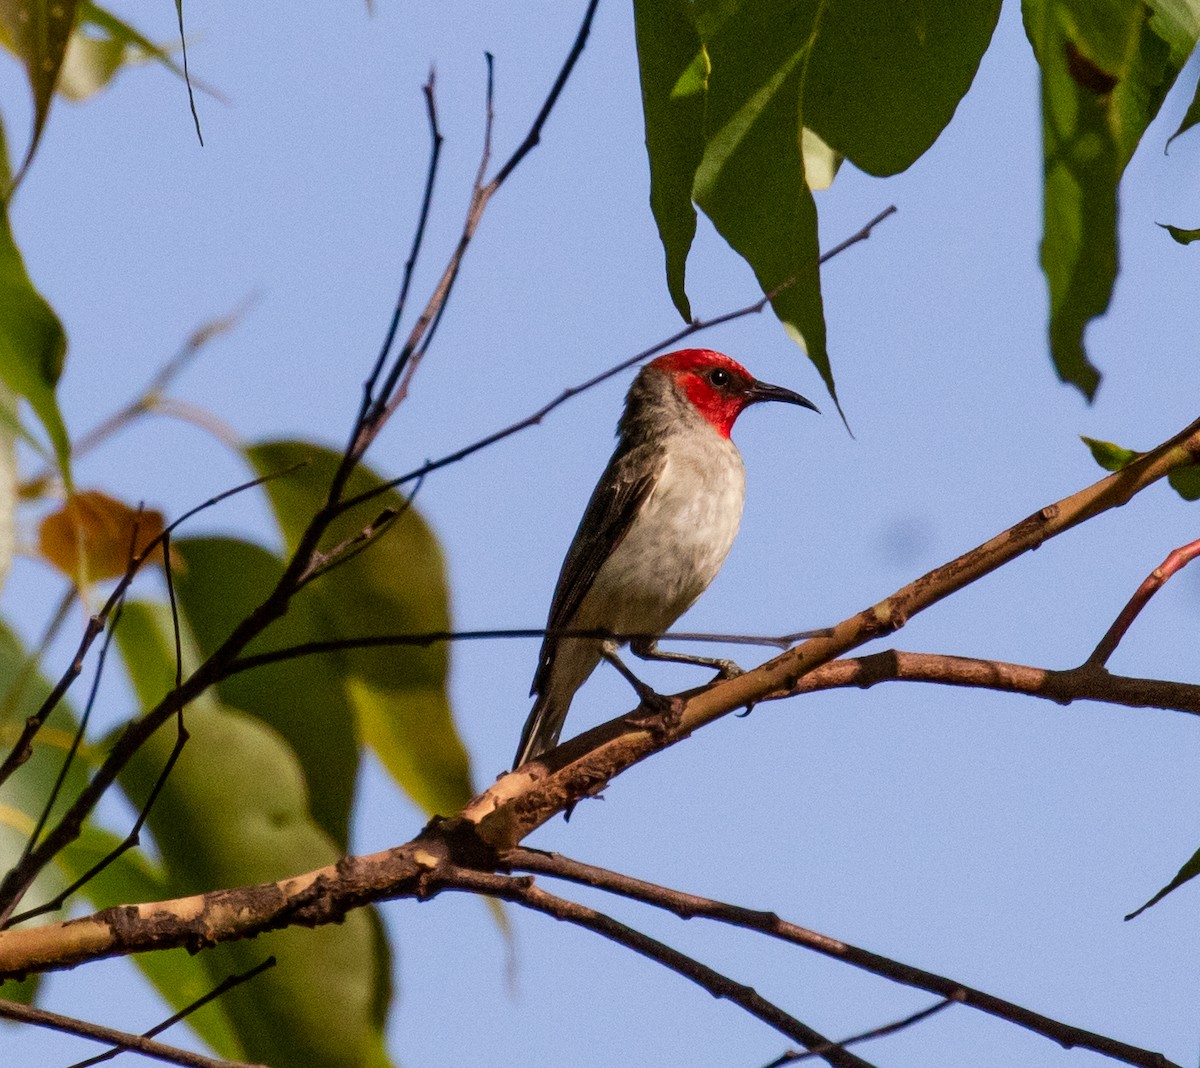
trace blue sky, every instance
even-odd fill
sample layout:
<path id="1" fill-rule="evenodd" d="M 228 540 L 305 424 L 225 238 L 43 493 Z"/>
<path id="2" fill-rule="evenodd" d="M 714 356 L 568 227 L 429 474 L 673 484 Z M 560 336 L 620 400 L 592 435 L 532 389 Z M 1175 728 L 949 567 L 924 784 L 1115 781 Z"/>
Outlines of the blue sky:
<path id="1" fill-rule="evenodd" d="M 256 4 L 187 7 L 192 69 L 229 100 L 198 99 L 206 146 L 197 146 L 181 84 L 157 69 L 134 70 L 85 106 L 58 104 L 13 216 L 32 276 L 64 319 L 72 344 L 61 398 L 76 436 L 132 395 L 193 327 L 258 293 L 241 327 L 212 345 L 174 391 L 250 438 L 300 435 L 340 443 L 392 306 L 424 178 L 427 140 L 420 86 L 434 63 L 446 149 L 418 292 L 429 287 L 458 233 L 481 142 L 485 49 L 496 54 L 497 153 L 502 159 L 524 132 L 571 41 L 583 5 L 402 4 L 381 0 L 370 18 L 359 5 L 293 5 L 285 20 Z M 1120 918 L 1164 883 L 1200 843 L 1199 726 L 1186 716 L 899 685 L 780 703 L 723 721 L 619 779 L 599 801 L 541 829 L 529 843 L 673 886 L 755 907 L 1191 1064 L 1199 1056 L 1197 888 L 1190 885 L 1130 925 Z M 1200 140 L 1160 149 L 1188 103 L 1191 66 L 1129 168 L 1122 192 L 1122 270 L 1110 313 L 1088 331 L 1089 352 L 1106 376 L 1093 407 L 1055 380 L 1045 348 L 1045 287 L 1038 269 L 1041 164 L 1037 71 L 1010 3 L 972 89 L 933 151 L 902 176 L 883 182 L 846 169 L 818 202 L 827 246 L 892 202 L 900 213 L 823 271 L 830 354 L 854 440 L 836 420 L 769 406 L 749 412 L 734 432 L 750 472 L 743 530 L 722 574 L 683 622 L 691 630 L 775 633 L 833 623 L 1098 476 L 1079 433 L 1146 449 L 1197 417 L 1196 251 L 1177 247 L 1154 222 L 1197 226 Z M 650 213 L 630 6 L 605 3 L 578 69 L 536 150 L 489 207 L 437 340 L 407 401 L 370 456 L 378 470 L 397 474 L 523 416 L 563 390 L 678 329 Z M 479 903 L 452 895 L 383 908 L 398 949 L 392 1053 L 407 1066 L 472 1063 L 757 1065 L 787 1045 L 761 1023 L 597 937 L 514 911 L 516 966 Z M 449 556 L 455 619 L 462 628 L 540 626 L 567 543 L 610 448 L 627 376 L 580 397 L 538 426 L 428 480 L 419 497 Z M 1174 547 L 1195 538 L 1197 512 L 1163 486 L 1034 552 L 911 622 L 890 645 L 1065 668 L 1083 660 L 1137 584 Z M 605 901 L 600 907 L 729 973 L 833 1037 L 887 1022 L 934 1000 L 787 947 Z M 80 462 L 79 481 L 176 513 L 246 477 L 232 453 L 194 428 L 155 418 Z M 507 766 L 524 717 L 537 644 L 509 641 L 454 649 L 453 703 L 481 785 Z M 959 1007 L 861 1052 L 880 1065 L 1098 1065 L 1102 1061 Z M 1198 682 L 1194 640 L 1200 581 L 1186 572 L 1157 597 L 1112 660 L 1113 671 Z M 48 1005 L 137 1031 L 167 1014 L 127 962 L 108 962 L 50 979 Z M 822 401 L 819 377 L 771 318 L 759 315 L 702 335 L 762 376 Z M 688 276 L 693 308 L 706 317 L 754 299 L 753 276 L 702 221 Z M 410 838 L 422 818 L 372 767 L 364 777 L 355 848 L 373 850 Z M 6 616 L 34 634 L 54 594 L 45 569 L 19 561 L 3 593 Z M 628 708 L 625 683 L 600 671 L 574 702 L 568 734 Z M 200 518 L 193 530 L 271 537 L 262 503 L 244 497 Z M 4 1030 L 13 1063 L 64 1064 L 84 1049 L 50 1034 Z M 19 68 L 0 67 L 0 95 L 12 144 L 27 120 Z M 174 10 L 114 5 L 159 41 L 172 39 Z M 653 668 L 660 689 L 695 685 L 693 671 Z M 114 685 L 108 721 L 128 711 Z"/>

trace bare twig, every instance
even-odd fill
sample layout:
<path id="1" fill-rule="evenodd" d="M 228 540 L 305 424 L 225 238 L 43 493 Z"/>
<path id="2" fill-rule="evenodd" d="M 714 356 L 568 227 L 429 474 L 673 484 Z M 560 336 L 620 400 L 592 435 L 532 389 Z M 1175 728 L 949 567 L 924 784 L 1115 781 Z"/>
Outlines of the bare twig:
<path id="1" fill-rule="evenodd" d="M 147 739 L 173 715 L 225 675 L 230 664 L 252 639 L 287 611 L 330 524 L 356 502 L 342 501 L 345 487 L 364 451 L 386 422 L 390 412 L 387 403 L 366 405 L 368 412 L 357 419 L 351 446 L 347 448 L 326 492 L 326 502 L 309 522 L 275 587 L 193 674 L 139 719 L 127 724 L 86 786 L 39 846 L 0 880 L 0 902 L 8 912 L 36 876 L 60 850 L 78 837 L 84 822 L 119 773 Z M 82 657 L 96 637 L 112 599 L 91 623 L 72 667 L 59 683 L 40 716 L 31 717 L 15 749 L 0 767 L 0 783 L 29 756 L 31 740 L 47 714 L 81 670 Z M 398 360 L 400 367 L 410 357 L 414 337 L 419 342 L 448 299 L 470 232 L 465 233 Z M 535 123 L 533 131 L 539 130 L 584 45 L 597 0 L 591 0 L 575 44 Z M 149 550 L 157 546 L 157 538 L 118 584 L 118 591 L 126 588 Z M 468 229 L 474 233 L 487 198 L 476 209 Z M 495 178 L 488 186 L 493 193 L 499 185 Z M 386 380 L 395 380 L 395 366 Z M 380 403 L 387 395 L 387 388 L 381 391 Z M 259 478 L 247 485 L 254 485 L 266 480 Z M 172 530 L 186 515 L 167 529 Z"/>
<path id="2" fill-rule="evenodd" d="M 491 873 L 497 868 L 516 868 L 593 886 L 685 916 L 705 917 L 804 947 L 892 981 L 953 999 L 1071 1047 L 1086 1048 L 1139 1068 L 1179 1068 L 1159 1054 L 1066 1024 L 963 984 L 787 922 L 774 915 L 676 891 L 560 857 L 520 848 L 497 854 L 472 833 L 472 824 L 461 818 L 434 822 L 414 841 L 370 856 L 348 857 L 330 866 L 271 883 L 214 892 L 176 900 L 114 907 L 64 923 L 0 932 L 0 978 L 63 968 L 104 957 L 182 946 L 194 948 L 292 925 L 311 926 L 342 921 L 349 910 L 371 902 L 404 898 L 425 900 L 444 890 L 465 890 L 516 900 L 525 893 L 520 881 Z"/>
<path id="3" fill-rule="evenodd" d="M 264 1066 L 213 1058 L 157 1042 L 152 1039 L 10 1001 L 0 999 L 0 1017 L 17 1022 L 35 1025 L 115 1046 L 156 1060 L 189 1068 L 266 1068 Z"/>
<path id="4" fill-rule="evenodd" d="M 174 355 L 159 369 L 136 397 L 82 436 L 72 446 L 72 456 L 76 458 L 90 451 L 135 419 L 157 409 L 163 393 L 188 366 L 211 340 L 235 328 L 259 299 L 257 295 L 250 295 L 231 311 L 196 328 L 186 339 Z"/>
<path id="5" fill-rule="evenodd" d="M 496 175 L 485 184 L 484 177 L 491 154 L 494 119 L 494 64 L 492 55 L 487 55 L 487 81 L 484 141 L 479 165 L 460 238 L 425 307 L 417 319 L 366 416 L 361 420 L 348 456 L 358 460 L 406 396 L 411 379 L 429 346 L 454 287 L 465 255 L 490 200 L 521 161 L 540 140 L 540 133 L 585 47 L 598 1 L 589 0 L 576 37 L 543 104 L 521 144 Z"/>
<path id="6" fill-rule="evenodd" d="M 177 12 L 184 78 L 187 90 L 189 106 L 200 145 L 204 144 L 189 71 L 187 48 L 183 17 L 182 0 L 176 0 L 175 4 Z"/>
<path id="7" fill-rule="evenodd" d="M 96 638 L 103 630 L 109 616 L 124 595 L 143 564 L 153 557 L 160 544 L 182 524 L 199 513 L 235 495 L 296 470 L 304 464 L 297 464 L 281 472 L 275 472 L 250 480 L 218 494 L 187 511 L 166 527 L 162 533 L 151 539 L 133 559 L 100 611 L 90 617 L 71 664 L 59 679 L 36 713 L 27 719 L 20 735 L 0 766 L 0 786 L 32 755 L 31 742 L 45 721 L 81 672 L 84 660 Z M 4 892 L 0 888 L 0 900 Z"/>
<path id="8" fill-rule="evenodd" d="M 142 1034 L 142 1038 L 153 1038 L 190 1015 L 205 1005 L 276 965 L 276 957 L 270 956 L 252 968 L 244 972 L 230 976 L 223 980 L 215 987 L 180 1010 Z M 98 1064 L 107 1062 L 124 1051 L 120 1047 L 114 1047 L 106 1052 L 73 1064 L 68 1068 L 93 1068 Z"/>
<path id="9" fill-rule="evenodd" d="M 124 839 L 107 854 L 47 902 L 12 916 L 13 910 L 33 883 L 40 866 L 29 864 L 26 855 L 5 880 L 6 895 L 3 909 L 0 913 L 0 931 L 60 908 L 73 895 L 126 852 L 140 844 L 140 833 L 159 795 L 190 737 L 184 723 L 182 705 L 176 711 L 177 731 L 175 743 L 133 825 Z M 12 876 L 23 867 L 27 869 L 23 884 Z M 55 853 L 46 853 L 47 859 Z"/>
<path id="10" fill-rule="evenodd" d="M 900 1019 L 841 1040 L 838 1045 L 845 1047 L 891 1035 L 908 1028 L 937 1014 L 956 1003 L 957 999 L 948 998 L 937 1002 L 931 1006 Z M 805 1052 L 788 1051 L 768 1064 L 763 1068 L 780 1068 L 784 1065 L 810 1059 L 819 1055 L 820 1050 L 814 1049 Z"/>
<path id="11" fill-rule="evenodd" d="M 386 363 L 402 319 L 416 265 L 418 261 L 430 212 L 442 146 L 444 139 L 439 127 L 435 94 L 435 72 L 432 68 L 423 90 L 430 133 L 431 147 L 424 191 L 410 252 L 405 264 L 400 290 L 383 344 L 370 373 L 364 384 L 362 404 L 355 425 L 356 435 L 376 400 L 375 387 Z M 347 448 L 353 449 L 353 440 Z"/>
<path id="12" fill-rule="evenodd" d="M 1106 664 L 1129 628 L 1153 595 L 1174 575 L 1200 554 L 1200 538 L 1173 551 L 1141 584 L 1087 660 L 1087 664 L 1101 667 Z"/>
<path id="13" fill-rule="evenodd" d="M 558 855 L 517 847 L 502 857 L 509 868 L 557 878 L 603 890 L 665 910 L 684 918 L 704 918 L 764 934 L 803 947 L 903 985 L 915 987 L 987 1013 L 1049 1038 L 1065 1047 L 1087 1049 L 1140 1068 L 1164 1068 L 1168 1063 L 1161 1055 L 1055 1020 L 945 977 L 894 960 L 780 919 L 777 915 L 678 891 Z"/>
<path id="14" fill-rule="evenodd" d="M 653 356 L 668 349 L 696 334 L 720 325 L 763 312 L 773 298 L 793 281 L 789 280 L 751 303 L 707 319 L 695 319 L 676 332 L 584 381 L 563 391 L 530 415 L 440 458 L 427 462 L 420 467 L 343 502 L 342 507 L 347 509 L 390 490 L 424 477 L 430 473 L 458 462 L 519 432 L 541 423 L 546 416 L 563 404 Z M 896 210 L 892 205 L 868 222 L 856 233 L 830 250 L 819 259 L 822 263 L 842 251 L 866 239 L 877 225 Z"/>
<path id="15" fill-rule="evenodd" d="M 761 996 L 756 991 L 588 906 L 551 894 L 539 888 L 528 878 L 513 878 L 466 869 L 456 869 L 436 878 L 444 889 L 470 891 L 496 897 L 592 931 L 662 965 L 695 983 L 716 998 L 727 1000 L 808 1048 L 831 1065 L 847 1068 L 869 1068 L 868 1063 L 815 1031 Z"/>
<path id="16" fill-rule="evenodd" d="M 358 637 L 307 642 L 262 653 L 240 657 L 230 665 L 229 675 L 283 661 L 340 650 L 387 647 L 425 647 L 442 642 L 518 639 L 541 639 L 549 635 L 564 638 L 589 638 L 612 639 L 622 643 L 640 639 L 656 638 L 661 641 L 733 644 L 770 647 L 785 649 L 806 638 L 827 634 L 826 629 L 776 636 L 687 632 L 671 632 L 660 634 L 615 632 L 605 628 L 576 629 L 572 628 L 511 628 L 507 629 L 448 631 L 432 631 L 410 634 L 365 635 Z"/>

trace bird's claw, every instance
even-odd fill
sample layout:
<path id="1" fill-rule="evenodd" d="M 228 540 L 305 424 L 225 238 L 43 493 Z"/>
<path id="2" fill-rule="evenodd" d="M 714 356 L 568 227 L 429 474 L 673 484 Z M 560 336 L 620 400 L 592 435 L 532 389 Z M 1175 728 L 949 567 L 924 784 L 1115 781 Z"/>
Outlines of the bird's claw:
<path id="1" fill-rule="evenodd" d="M 729 659 L 714 660 L 713 664 L 717 669 L 717 673 L 715 681 L 726 681 L 745 674 L 745 670 L 740 667 L 737 663 Z"/>
<path id="2" fill-rule="evenodd" d="M 661 694 L 648 689 L 641 697 L 641 703 L 638 710 L 626 719 L 632 726 L 647 730 L 656 738 L 660 739 L 676 728 L 681 722 L 685 702 L 681 697 Z"/>

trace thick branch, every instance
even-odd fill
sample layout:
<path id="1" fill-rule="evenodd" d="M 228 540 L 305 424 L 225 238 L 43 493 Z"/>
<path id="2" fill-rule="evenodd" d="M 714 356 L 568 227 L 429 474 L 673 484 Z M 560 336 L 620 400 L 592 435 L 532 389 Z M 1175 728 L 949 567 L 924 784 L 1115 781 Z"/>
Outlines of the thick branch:
<path id="1" fill-rule="evenodd" d="M 1078 700 L 1090 700 L 1129 707 L 1162 709 L 1200 715 L 1200 685 L 1152 679 L 1112 675 L 1100 665 L 1089 662 L 1069 670 L 1055 670 L 992 660 L 890 650 L 859 658 L 844 658 L 823 665 L 798 680 L 790 689 L 763 697 L 766 701 L 815 691 L 849 687 L 868 688 L 885 681 L 914 681 L 1023 694 L 1066 705 Z"/>
<path id="2" fill-rule="evenodd" d="M 908 617 L 1054 536 L 1107 509 L 1121 505 L 1176 466 L 1189 463 L 1200 453 L 1200 420 L 1125 469 L 1033 515 L 974 550 L 916 580 L 888 598 L 833 627 L 828 637 L 817 637 L 746 674 L 688 695 L 678 724 L 657 731 L 623 717 L 578 736 L 536 762 L 502 777 L 452 820 L 437 821 L 413 843 L 370 857 L 356 858 L 275 884 L 227 891 L 156 905 L 125 906 L 62 924 L 0 933 L 0 977 L 18 977 L 30 972 L 70 966 L 92 958 L 184 945 L 194 949 L 292 924 L 313 925 L 339 920 L 351 908 L 387 898 L 428 895 L 429 872 L 450 849 L 474 851 L 462 865 L 488 871 L 495 867 L 498 851 L 509 849 L 552 816 L 600 789 L 626 768 L 738 707 L 798 690 L 802 678 L 841 654 L 901 625 Z M 186 680 L 179 694 L 186 699 L 203 682 L 203 671 Z M 1105 685 L 1137 687 L 1143 681 L 1108 678 Z M 1073 674 L 1081 687 L 1087 680 L 1087 673 L 1078 669 Z M 859 670 L 831 666 L 830 671 Z M 1038 694 L 1061 700 L 1062 694 Z M 970 664 L 949 659 L 943 664 Z"/>

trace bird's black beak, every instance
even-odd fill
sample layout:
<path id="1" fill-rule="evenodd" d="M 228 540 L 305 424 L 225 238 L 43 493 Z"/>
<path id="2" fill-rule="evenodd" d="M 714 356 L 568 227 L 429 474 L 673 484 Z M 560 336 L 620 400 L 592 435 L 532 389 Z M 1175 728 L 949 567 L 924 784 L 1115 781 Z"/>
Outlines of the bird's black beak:
<path id="1" fill-rule="evenodd" d="M 748 404 L 772 401 L 789 403 L 807 408 L 819 414 L 820 412 L 816 405 L 803 396 L 789 389 L 760 381 L 754 379 L 745 390 Z"/>

